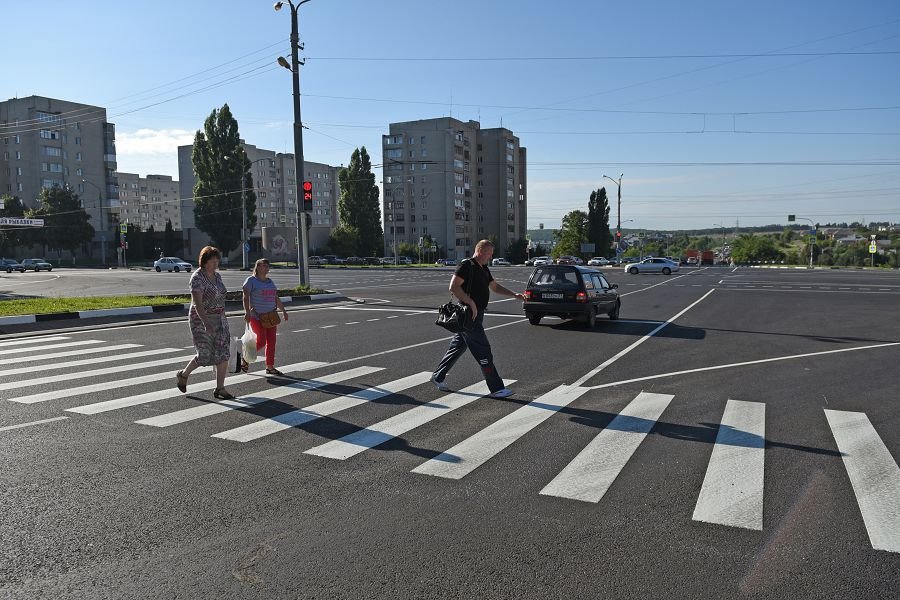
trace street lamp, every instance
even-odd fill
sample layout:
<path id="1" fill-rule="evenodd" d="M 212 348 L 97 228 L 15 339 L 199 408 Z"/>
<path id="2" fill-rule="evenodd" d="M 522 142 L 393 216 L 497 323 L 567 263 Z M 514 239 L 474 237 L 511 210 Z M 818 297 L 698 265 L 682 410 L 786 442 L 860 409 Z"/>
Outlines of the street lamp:
<path id="1" fill-rule="evenodd" d="M 815 224 L 812 220 L 808 218 L 798 217 L 794 215 L 789 215 L 789 220 L 796 220 L 794 219 L 804 220 L 810 222 L 812 228 L 810 230 L 810 236 L 811 238 L 809 243 L 810 247 L 810 255 L 809 268 L 813 268 L 813 254 L 815 238 L 816 233 Z"/>
<path id="2" fill-rule="evenodd" d="M 278 56 L 277 63 L 281 66 L 291 71 L 293 85 L 295 172 L 296 177 L 295 182 L 299 183 L 303 181 L 304 173 L 304 165 L 300 98 L 299 67 L 303 64 L 298 57 L 299 50 L 303 48 L 299 41 L 298 14 L 299 7 L 311 0 L 301 0 L 296 3 L 292 0 L 286 0 L 291 10 L 291 18 L 292 26 L 290 39 L 291 49 L 291 59 L 290 63 L 283 57 Z M 302 196 L 298 193 L 296 197 L 298 202 L 297 207 L 298 272 L 299 285 L 305 285 L 308 281 L 308 276 L 306 260 L 307 256 L 306 229 L 306 214 L 301 204 Z M 279 1 L 273 5 L 274 10 L 280 11 L 285 2 Z"/>
<path id="3" fill-rule="evenodd" d="M 617 225 L 616 248 L 616 255 L 618 259 L 621 253 L 620 247 L 621 223 L 621 183 L 623 175 L 621 173 L 618 181 L 608 176 L 603 175 L 602 178 L 608 179 L 617 185 Z"/>
<path id="4" fill-rule="evenodd" d="M 97 189 L 98 193 L 99 216 L 100 224 L 100 237 L 101 241 L 100 245 L 101 249 L 101 261 L 104 266 L 106 263 L 106 254 L 105 250 L 106 234 L 103 222 L 103 201 L 101 188 L 95 184 L 85 179 L 81 179 L 82 183 L 86 183 Z"/>
<path id="5" fill-rule="evenodd" d="M 241 187 L 242 216 L 241 237 L 242 261 L 242 270 L 249 270 L 248 243 L 249 234 L 247 230 L 246 188 L 245 183 L 245 174 L 243 170 L 243 164 L 240 165 Z M 251 166 L 259 162 L 269 161 L 269 158 L 264 157 L 249 162 Z M 238 161 L 229 156 L 224 156 L 223 159 L 229 161 Z"/>

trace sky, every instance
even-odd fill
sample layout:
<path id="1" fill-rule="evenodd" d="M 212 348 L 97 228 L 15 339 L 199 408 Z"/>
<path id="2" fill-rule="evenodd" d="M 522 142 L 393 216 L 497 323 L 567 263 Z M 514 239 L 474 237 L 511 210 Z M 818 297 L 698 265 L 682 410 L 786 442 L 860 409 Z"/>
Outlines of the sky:
<path id="1" fill-rule="evenodd" d="M 448 116 L 512 130 L 528 150 L 528 228 L 556 228 L 569 210 L 586 210 L 591 191 L 605 186 L 611 201 L 611 223 L 617 221 L 616 184 L 603 177 L 622 178 L 621 221 L 626 229 L 689 229 L 786 224 L 788 214 L 818 222 L 900 222 L 900 3 L 895 0 L 759 0 L 752 2 L 641 0 L 610 2 L 603 0 L 453 0 L 312 0 L 300 7 L 302 121 L 305 160 L 346 165 L 355 147 L 366 146 L 375 164 L 381 164 L 381 138 L 392 122 Z M 274 62 L 280 54 L 289 57 L 290 9 L 274 12 L 271 1 L 255 0 L 121 2 L 101 0 L 31 3 L 2 0 L 5 50 L 0 71 L 0 99 L 39 95 L 106 107 L 109 121 L 116 124 L 118 171 L 178 176 L 176 146 L 189 143 L 211 110 L 228 103 L 248 144 L 281 152 L 293 152 L 292 75 Z"/>

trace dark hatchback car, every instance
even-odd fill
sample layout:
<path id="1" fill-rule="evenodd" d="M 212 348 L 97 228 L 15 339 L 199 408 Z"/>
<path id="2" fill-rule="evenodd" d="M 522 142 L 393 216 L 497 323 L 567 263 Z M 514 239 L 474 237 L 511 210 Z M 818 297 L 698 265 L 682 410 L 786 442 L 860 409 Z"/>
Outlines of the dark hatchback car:
<path id="1" fill-rule="evenodd" d="M 602 272 L 596 269 L 573 265 L 546 265 L 536 267 L 532 273 L 524 293 L 525 297 L 524 309 L 527 317 L 532 325 L 538 325 L 543 316 L 555 316 L 566 319 L 576 319 L 581 321 L 588 327 L 594 327 L 598 314 L 606 314 L 614 320 L 619 318 L 621 302 L 619 296 L 617 284 L 610 284 Z"/>

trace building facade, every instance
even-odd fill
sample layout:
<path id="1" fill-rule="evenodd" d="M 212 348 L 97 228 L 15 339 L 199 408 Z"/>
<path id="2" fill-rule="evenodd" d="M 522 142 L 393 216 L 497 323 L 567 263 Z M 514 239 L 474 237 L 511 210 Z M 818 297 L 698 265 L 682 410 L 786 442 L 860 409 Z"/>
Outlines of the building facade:
<path id="1" fill-rule="evenodd" d="M 119 172 L 118 179 L 120 208 L 119 217 L 121 223 L 129 223 L 139 226 L 142 231 L 146 231 L 152 226 L 155 231 L 165 231 L 166 221 L 170 221 L 174 230 L 182 230 L 182 215 L 179 193 L 179 182 L 166 175 L 148 175 L 144 177 L 134 174 Z"/>
<path id="2" fill-rule="evenodd" d="M 254 190 L 256 197 L 256 227 L 248 234 L 252 244 L 262 239 L 262 228 L 296 228 L 299 196 L 299 186 L 295 171 L 294 155 L 267 150 L 242 142 L 245 151 L 251 163 Z M 309 236 L 309 249 L 325 246 L 332 230 L 337 226 L 338 173 L 341 168 L 319 163 L 304 161 L 305 180 L 313 182 L 313 206 Z M 182 201 L 182 223 L 185 228 L 195 228 L 193 193 L 195 180 L 191 158 L 193 144 L 178 147 L 179 183 L 180 197 Z"/>
<path id="3" fill-rule="evenodd" d="M 0 150 L 2 157 L 0 168 L 0 192 L 19 197 L 27 207 L 36 207 L 42 188 L 69 186 L 77 192 L 96 232 L 93 251 L 97 251 L 102 239 L 112 243 L 118 219 L 119 204 L 114 124 L 107 122 L 106 108 L 37 96 L 0 101 Z"/>
<path id="4" fill-rule="evenodd" d="M 452 258 L 461 258 L 470 254 L 478 239 L 491 238 L 496 240 L 497 256 L 501 256 L 510 242 L 525 236 L 527 209 L 526 149 L 520 146 L 519 140 L 508 128 L 482 129 L 477 121 L 463 122 L 449 117 L 389 124 L 390 133 L 383 136 L 383 210 L 385 225 L 385 254 L 392 255 L 400 243 L 418 245 L 421 238 L 430 238 L 440 253 Z"/>

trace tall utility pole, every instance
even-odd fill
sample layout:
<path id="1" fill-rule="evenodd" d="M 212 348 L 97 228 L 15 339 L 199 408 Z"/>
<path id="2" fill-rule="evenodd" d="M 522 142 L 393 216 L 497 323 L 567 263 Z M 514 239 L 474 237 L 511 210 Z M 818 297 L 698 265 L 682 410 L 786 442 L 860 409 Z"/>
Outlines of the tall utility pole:
<path id="1" fill-rule="evenodd" d="M 301 0 L 295 4 L 292 0 L 287 0 L 291 10 L 292 27 L 290 40 L 291 46 L 291 61 L 289 65 L 283 57 L 278 58 L 278 64 L 292 71 L 293 89 L 294 127 L 295 179 L 298 192 L 296 196 L 297 201 L 298 279 L 300 286 L 305 285 L 309 282 L 307 267 L 306 215 L 303 204 L 303 196 L 299 193 L 305 174 L 303 149 L 299 73 L 299 67 L 303 64 L 299 59 L 299 50 L 303 48 L 299 41 L 298 14 L 299 7 L 311 0 Z M 274 10 L 279 11 L 283 6 L 284 2 L 279 1 L 274 4 Z"/>
<path id="2" fill-rule="evenodd" d="M 621 251 L 620 243 L 621 235 L 621 185 L 623 174 L 620 174 L 619 180 L 617 181 L 609 176 L 603 175 L 603 177 L 612 181 L 617 185 L 617 219 L 616 242 L 616 257 L 619 258 Z"/>
<path id="3" fill-rule="evenodd" d="M 98 190 L 98 200 L 100 237 L 101 259 L 102 264 L 106 266 L 106 233 L 104 229 L 103 218 L 103 201 L 101 188 L 95 184 L 85 179 L 81 179 L 82 183 L 86 183 Z"/>

